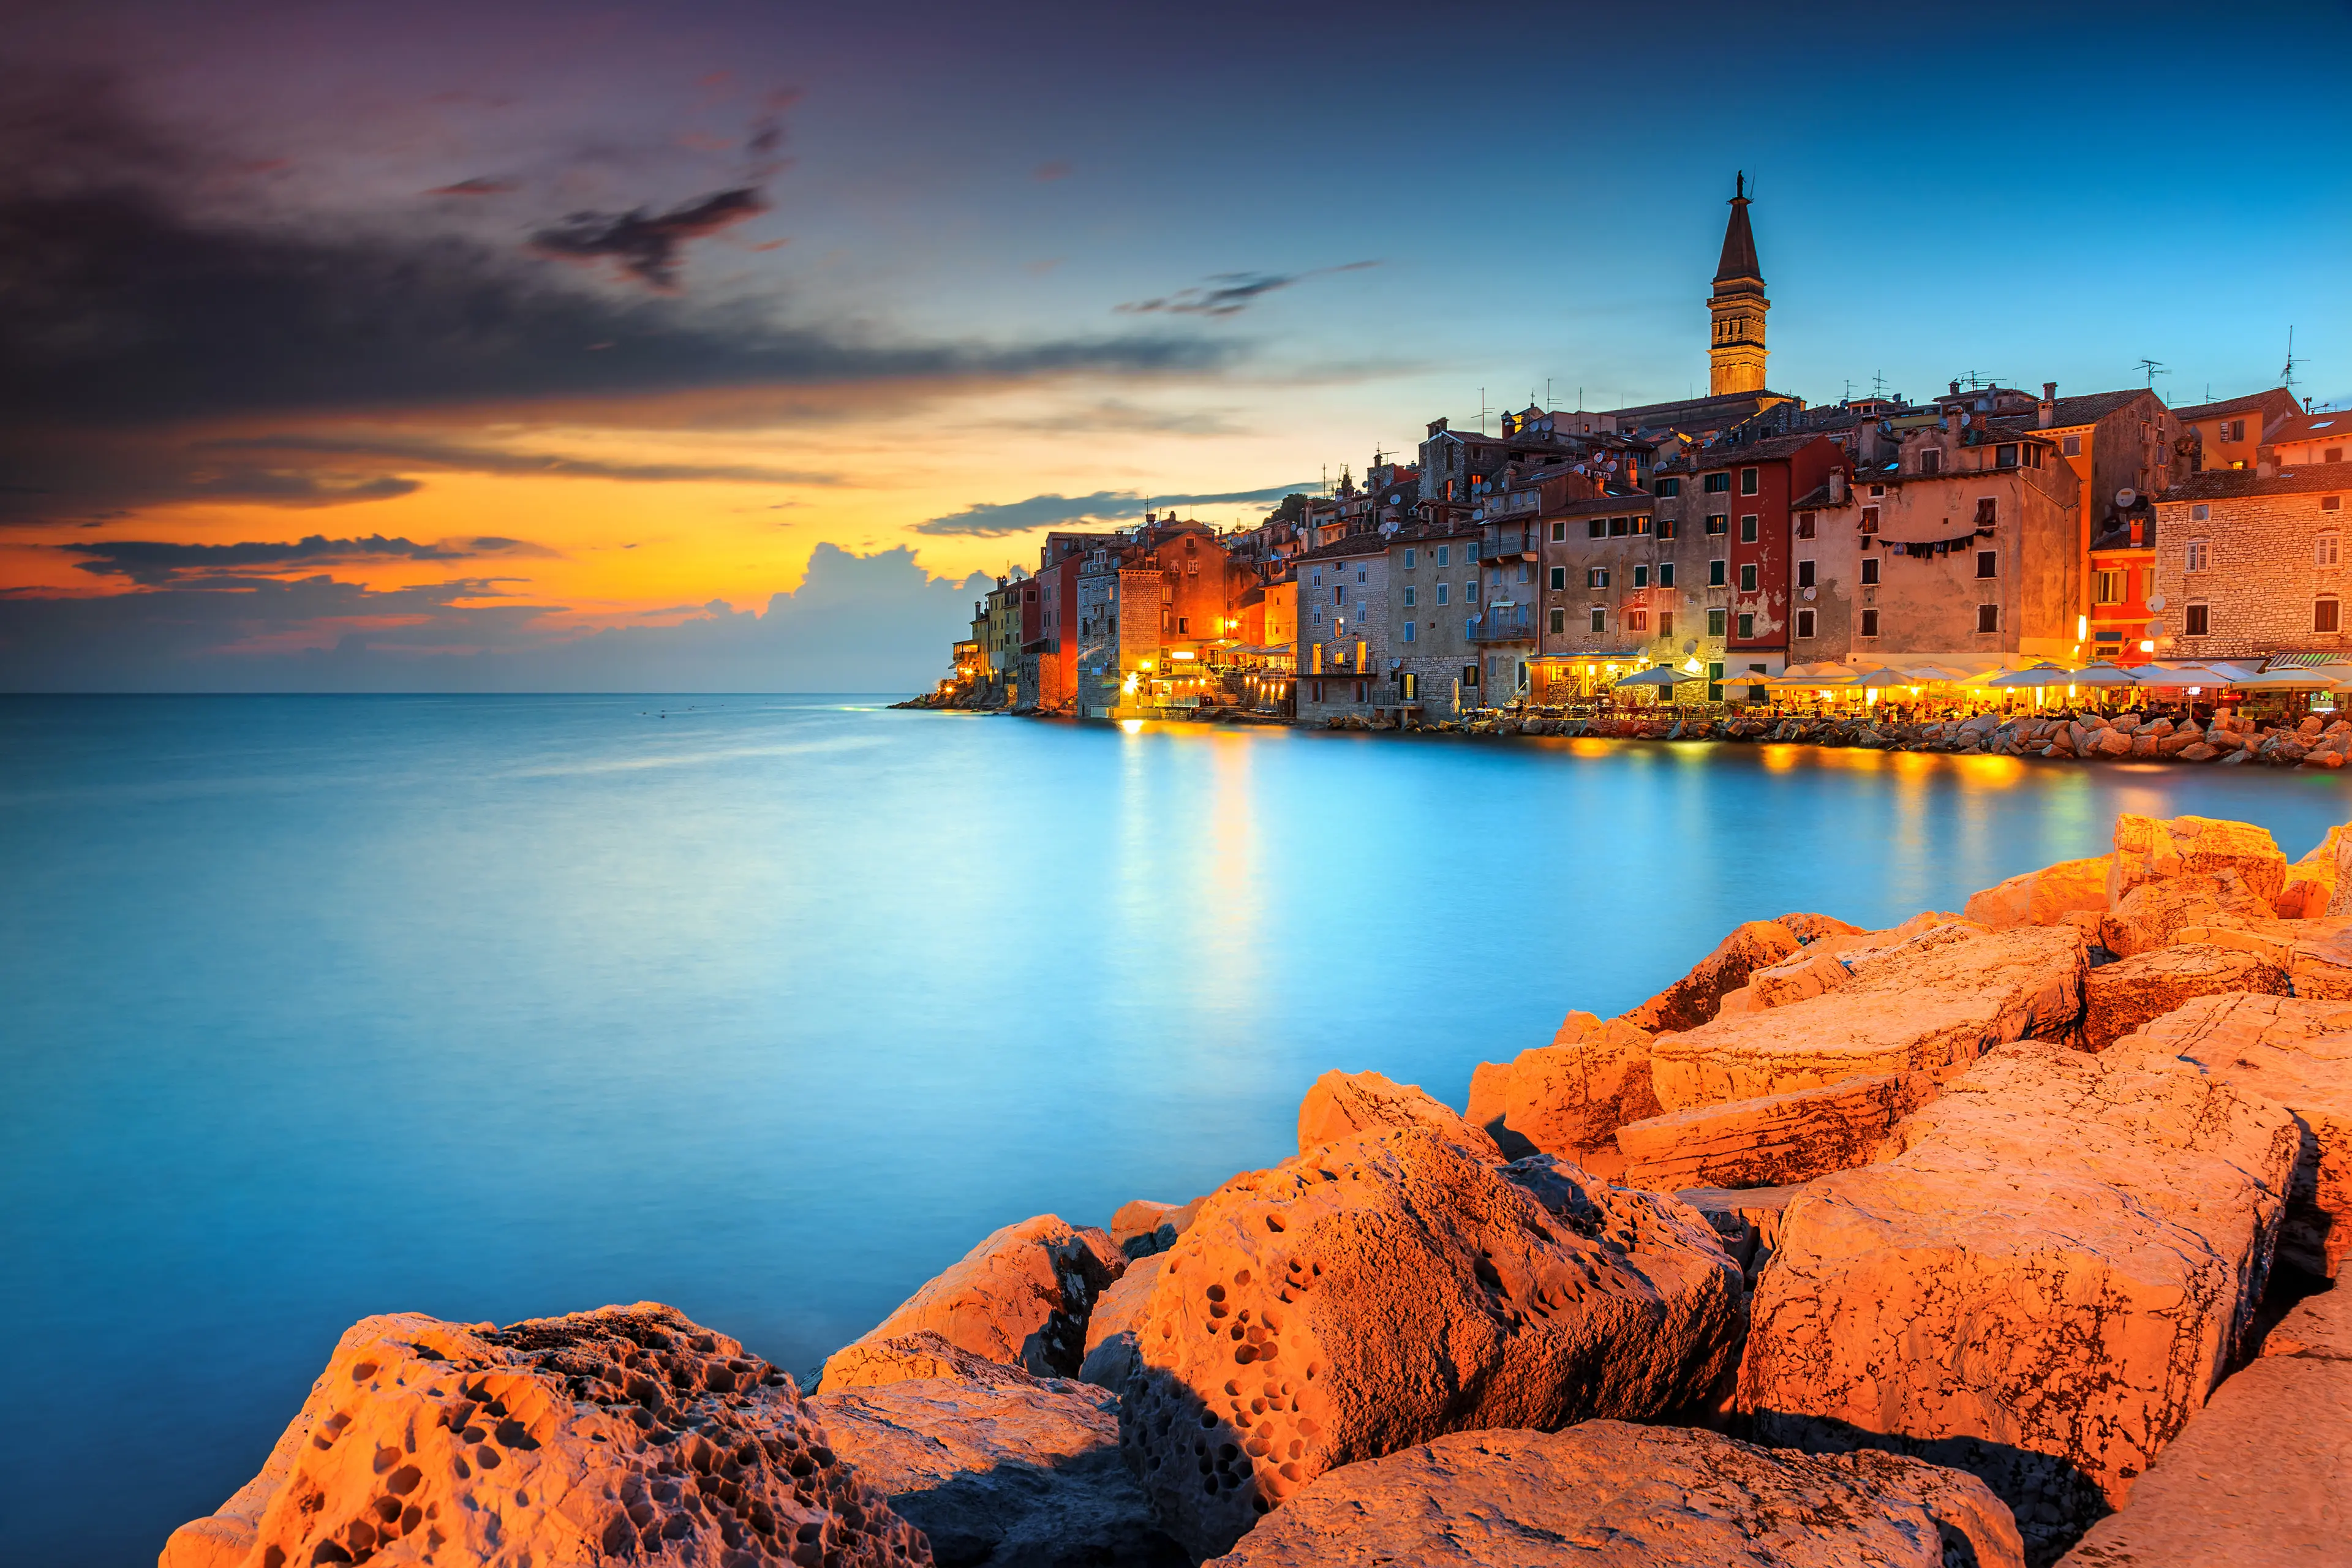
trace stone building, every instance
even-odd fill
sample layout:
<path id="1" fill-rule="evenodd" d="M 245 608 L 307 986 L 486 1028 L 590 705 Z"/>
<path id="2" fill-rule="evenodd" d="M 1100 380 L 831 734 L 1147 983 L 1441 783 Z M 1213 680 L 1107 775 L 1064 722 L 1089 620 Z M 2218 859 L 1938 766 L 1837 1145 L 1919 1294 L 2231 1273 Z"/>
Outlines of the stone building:
<path id="1" fill-rule="evenodd" d="M 1479 704 L 1483 690 L 1483 650 L 1470 636 L 1483 581 L 1477 553 L 1484 528 L 1465 521 L 1401 532 L 1389 542 L 1388 563 L 1391 620 L 1390 652 L 1397 702 L 1422 721 L 1436 721 Z"/>
<path id="2" fill-rule="evenodd" d="M 2352 652 L 2346 640 L 2345 599 L 2352 595 L 2347 577 L 2344 535 L 2347 496 L 2352 496 L 2352 463 L 2280 468 L 2264 463 L 2252 469 L 2209 469 L 2189 477 L 2160 498 L 2156 506 L 2155 595 L 2149 601 L 2157 655 L 2175 658 L 2242 658 L 2281 652 Z"/>
<path id="3" fill-rule="evenodd" d="M 1371 719 L 1396 708 L 1398 698 L 1390 659 L 1389 542 L 1375 532 L 1345 537 L 1297 557 L 1297 642 L 1295 657 L 1297 718 L 1311 722 L 1349 714 Z"/>
<path id="4" fill-rule="evenodd" d="M 1759 392 L 1765 387 L 1767 357 L 1765 317 L 1769 308 L 1748 212 L 1751 200 L 1745 195 L 1744 174 L 1738 176 L 1721 255 L 1708 303 L 1711 323 L 1709 351 L 1711 396 Z"/>

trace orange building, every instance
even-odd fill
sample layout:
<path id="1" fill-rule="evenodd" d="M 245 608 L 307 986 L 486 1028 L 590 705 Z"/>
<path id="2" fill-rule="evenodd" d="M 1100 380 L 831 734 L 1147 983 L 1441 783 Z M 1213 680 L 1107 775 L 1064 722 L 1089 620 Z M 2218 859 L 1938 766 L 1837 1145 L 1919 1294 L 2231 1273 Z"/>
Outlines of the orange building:
<path id="1" fill-rule="evenodd" d="M 2267 443 L 2280 427 L 2302 412 L 2293 395 L 2282 386 L 2242 397 L 2178 409 L 2173 414 L 2184 429 L 2194 428 L 2200 444 L 2199 470 L 2253 468 L 2259 448 Z"/>

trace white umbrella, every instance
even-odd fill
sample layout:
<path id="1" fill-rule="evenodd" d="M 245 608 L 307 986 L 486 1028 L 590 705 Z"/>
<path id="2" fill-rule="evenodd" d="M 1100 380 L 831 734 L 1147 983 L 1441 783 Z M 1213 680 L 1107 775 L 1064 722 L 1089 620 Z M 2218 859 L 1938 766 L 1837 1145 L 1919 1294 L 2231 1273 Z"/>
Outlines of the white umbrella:
<path id="1" fill-rule="evenodd" d="M 1905 668 L 1901 673 L 1916 684 L 1938 684 L 1963 681 L 1969 679 L 1966 673 L 1931 665 Z"/>
<path id="2" fill-rule="evenodd" d="M 1614 684 L 1617 688 L 1645 686 L 1670 688 L 1680 682 L 1698 680 L 1700 677 L 1684 674 L 1668 666 L 1662 665 L 1619 679 Z"/>
<path id="3" fill-rule="evenodd" d="M 2143 684 L 2142 678 L 2123 668 L 2105 661 L 2101 661 L 2074 671 L 2072 684 L 2094 687 L 2125 687 Z"/>
<path id="4" fill-rule="evenodd" d="M 2010 689 L 2058 687 L 2073 684 L 2074 673 L 2054 664 L 2045 663 L 2025 669 L 2005 671 L 1984 683 L 1990 687 Z"/>
<path id="5" fill-rule="evenodd" d="M 2322 667 L 2309 668 L 2275 670 L 2232 679 L 2229 683 L 2239 690 L 2262 691 L 2289 691 L 2329 689 L 2342 680 L 2352 678 L 2352 671 L 2341 667 Z"/>

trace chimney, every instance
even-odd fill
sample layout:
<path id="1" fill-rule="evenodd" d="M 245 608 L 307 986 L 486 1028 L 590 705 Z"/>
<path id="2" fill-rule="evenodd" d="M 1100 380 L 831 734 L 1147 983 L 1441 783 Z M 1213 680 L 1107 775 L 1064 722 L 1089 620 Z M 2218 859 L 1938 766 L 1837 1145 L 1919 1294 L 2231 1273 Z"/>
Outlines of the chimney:
<path id="1" fill-rule="evenodd" d="M 2039 405 L 2039 427 L 2048 428 L 2053 426 L 2057 383 L 2053 381 L 2043 383 L 2042 399 Z"/>
<path id="2" fill-rule="evenodd" d="M 2258 479 L 2266 479 L 2275 478 L 2279 471 L 2275 448 L 2258 448 L 2256 469 Z"/>
<path id="3" fill-rule="evenodd" d="M 1949 395 L 1956 398 L 1959 395 L 1960 390 L 1959 382 L 1956 379 L 1949 381 Z"/>

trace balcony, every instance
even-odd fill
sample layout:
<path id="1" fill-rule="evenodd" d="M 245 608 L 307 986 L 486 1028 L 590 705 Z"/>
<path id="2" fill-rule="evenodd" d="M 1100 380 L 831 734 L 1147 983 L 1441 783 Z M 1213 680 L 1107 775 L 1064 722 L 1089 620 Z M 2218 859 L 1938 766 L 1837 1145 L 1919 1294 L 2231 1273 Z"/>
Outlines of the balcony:
<path id="1" fill-rule="evenodd" d="M 1475 644 L 1499 644 L 1534 641 L 1536 635 L 1536 622 L 1529 606 L 1518 605 L 1489 609 L 1480 616 L 1471 617 L 1465 628 L 1468 640 Z"/>

